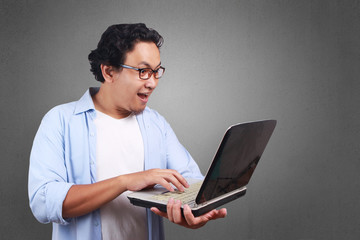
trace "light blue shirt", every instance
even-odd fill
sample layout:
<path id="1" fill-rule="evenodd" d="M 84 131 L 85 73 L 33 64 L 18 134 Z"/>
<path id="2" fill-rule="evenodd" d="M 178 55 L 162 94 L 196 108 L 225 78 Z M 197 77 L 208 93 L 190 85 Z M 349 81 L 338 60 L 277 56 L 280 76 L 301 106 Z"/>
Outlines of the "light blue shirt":
<path id="1" fill-rule="evenodd" d="M 94 105 L 90 94 L 99 90 L 90 88 L 79 101 L 73 102 L 55 107 L 44 116 L 34 140 L 30 158 L 28 190 L 31 210 L 38 221 L 42 223 L 53 223 L 52 239 L 92 239 L 97 240 L 101 239 L 101 223 L 99 209 L 81 217 L 66 219 L 62 218 L 62 205 L 68 191 L 73 184 L 88 184 L 96 182 L 96 129 L 93 121 L 96 116 Z M 144 111 L 136 116 L 142 135 L 144 146 L 144 169 L 160 168 L 165 169 L 175 169 L 185 177 L 203 178 L 197 165 L 185 148 L 180 144 L 174 132 L 164 118 L 155 111 L 147 107 Z M 163 239 L 164 235 L 162 219 L 147 209 L 149 239 Z"/>

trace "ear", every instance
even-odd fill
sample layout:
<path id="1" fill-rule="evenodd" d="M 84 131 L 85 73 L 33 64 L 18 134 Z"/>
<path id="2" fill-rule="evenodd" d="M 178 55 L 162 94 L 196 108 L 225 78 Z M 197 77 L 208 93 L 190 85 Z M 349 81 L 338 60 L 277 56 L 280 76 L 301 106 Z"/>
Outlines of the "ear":
<path id="1" fill-rule="evenodd" d="M 103 77 L 105 80 L 105 82 L 109 82 L 110 83 L 114 82 L 113 75 L 114 70 L 112 66 L 108 66 L 108 65 L 101 64 L 101 66 L 100 66 Z"/>

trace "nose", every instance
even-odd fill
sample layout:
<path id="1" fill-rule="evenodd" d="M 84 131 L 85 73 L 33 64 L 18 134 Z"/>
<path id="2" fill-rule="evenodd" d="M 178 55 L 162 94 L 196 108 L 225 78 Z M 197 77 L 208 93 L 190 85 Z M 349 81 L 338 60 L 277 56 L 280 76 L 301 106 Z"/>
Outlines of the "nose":
<path id="1" fill-rule="evenodd" d="M 155 78 L 153 73 L 150 78 L 145 81 L 145 87 L 151 89 L 155 89 L 158 83 L 158 79 Z"/>

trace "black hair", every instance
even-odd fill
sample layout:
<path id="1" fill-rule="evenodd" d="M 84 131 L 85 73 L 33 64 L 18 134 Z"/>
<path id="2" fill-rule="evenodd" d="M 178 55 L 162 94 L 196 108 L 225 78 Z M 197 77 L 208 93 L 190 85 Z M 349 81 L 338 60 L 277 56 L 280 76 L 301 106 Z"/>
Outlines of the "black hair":
<path id="1" fill-rule="evenodd" d="M 141 42 L 153 42 L 159 49 L 163 43 L 163 38 L 155 29 L 147 28 L 145 24 L 141 23 L 136 24 L 119 24 L 108 27 L 106 31 L 102 35 L 96 49 L 91 51 L 91 53 L 87 56 L 91 66 L 90 70 L 94 75 L 96 80 L 103 82 L 105 81 L 102 75 L 100 65 L 102 64 L 114 67 L 120 69 L 120 65 L 124 63 L 127 53 L 133 50 L 136 43 Z"/>

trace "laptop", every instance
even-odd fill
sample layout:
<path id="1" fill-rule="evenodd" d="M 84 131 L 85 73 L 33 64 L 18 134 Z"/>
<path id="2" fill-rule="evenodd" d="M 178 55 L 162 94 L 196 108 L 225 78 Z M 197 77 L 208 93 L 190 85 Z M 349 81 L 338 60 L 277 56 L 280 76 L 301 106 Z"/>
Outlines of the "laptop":
<path id="1" fill-rule="evenodd" d="M 194 216 L 199 216 L 209 211 L 245 195 L 249 181 L 258 163 L 273 132 L 276 125 L 276 120 L 263 120 L 232 125 L 227 129 L 218 149 L 206 174 L 204 180 L 194 179 L 187 179 L 190 187 L 181 192 L 177 190 L 171 192 L 159 185 L 151 189 L 134 192 L 127 196 L 130 201 L 133 205 L 149 208 L 156 207 L 161 211 L 166 212 L 166 208 L 169 198 L 178 199 L 182 201 L 182 206 L 187 203 L 190 207 Z"/>

